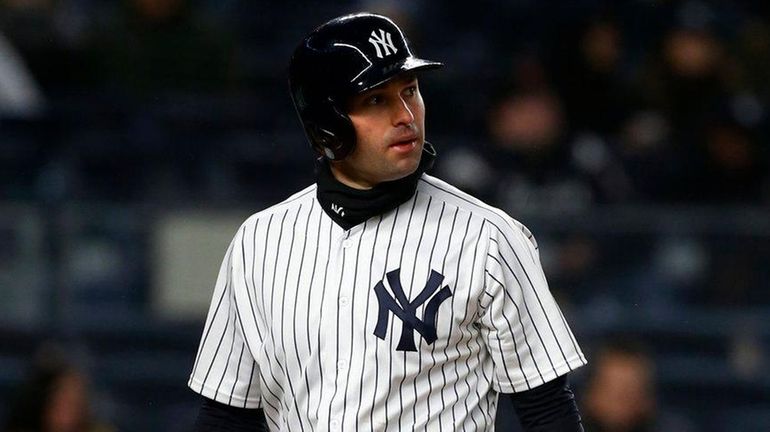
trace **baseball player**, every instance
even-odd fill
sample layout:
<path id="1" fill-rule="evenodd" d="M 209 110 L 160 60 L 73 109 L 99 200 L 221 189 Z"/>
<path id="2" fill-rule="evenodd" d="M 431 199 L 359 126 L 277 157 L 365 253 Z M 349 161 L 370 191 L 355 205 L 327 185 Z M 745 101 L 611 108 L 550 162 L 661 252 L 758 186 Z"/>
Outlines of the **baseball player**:
<path id="1" fill-rule="evenodd" d="M 415 57 L 401 29 L 386 17 L 364 13 L 335 18 L 310 33 L 296 49 L 290 63 L 290 91 L 310 145 L 318 152 L 316 183 L 246 220 L 235 234 L 222 264 L 189 385 L 205 398 L 196 423 L 197 431 L 252 431 L 264 426 L 272 431 L 493 431 L 499 394 L 510 394 L 525 431 L 582 431 L 579 414 L 565 374 L 587 363 L 548 287 L 541 268 L 536 241 L 526 227 L 502 212 L 426 173 L 437 155 L 425 138 L 425 107 L 419 90 L 418 75 L 442 65 Z"/>

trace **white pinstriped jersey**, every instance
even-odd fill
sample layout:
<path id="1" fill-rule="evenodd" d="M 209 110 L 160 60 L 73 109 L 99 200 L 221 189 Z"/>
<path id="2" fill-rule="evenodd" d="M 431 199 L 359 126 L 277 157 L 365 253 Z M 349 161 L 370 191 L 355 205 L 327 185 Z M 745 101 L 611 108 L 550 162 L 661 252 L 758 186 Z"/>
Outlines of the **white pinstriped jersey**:
<path id="1" fill-rule="evenodd" d="M 228 249 L 220 271 L 189 386 L 206 397 L 230 405 L 249 408 L 262 407 L 272 431 L 493 431 L 498 393 L 524 392 L 587 363 L 559 308 L 550 293 L 540 265 L 536 243 L 526 227 L 500 211 L 431 176 L 423 175 L 413 197 L 398 207 L 346 231 L 334 223 L 319 206 L 314 185 L 244 221 Z"/>

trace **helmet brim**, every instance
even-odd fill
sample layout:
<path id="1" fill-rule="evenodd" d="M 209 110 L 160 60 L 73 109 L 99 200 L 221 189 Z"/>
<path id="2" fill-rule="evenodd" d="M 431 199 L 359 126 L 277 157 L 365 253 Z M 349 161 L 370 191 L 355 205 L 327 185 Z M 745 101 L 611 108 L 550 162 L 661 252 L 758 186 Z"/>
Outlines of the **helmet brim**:
<path id="1" fill-rule="evenodd" d="M 410 56 L 402 61 L 394 64 L 390 65 L 386 71 L 378 70 L 366 71 L 352 81 L 355 93 L 359 94 L 372 89 L 387 82 L 397 76 L 407 72 L 415 72 L 436 69 L 443 67 L 443 63 L 418 58 Z"/>

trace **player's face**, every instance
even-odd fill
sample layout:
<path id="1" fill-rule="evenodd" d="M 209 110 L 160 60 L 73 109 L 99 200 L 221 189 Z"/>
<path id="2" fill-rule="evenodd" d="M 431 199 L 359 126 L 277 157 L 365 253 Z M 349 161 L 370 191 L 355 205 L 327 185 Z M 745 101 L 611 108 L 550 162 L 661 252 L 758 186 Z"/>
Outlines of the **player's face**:
<path id="1" fill-rule="evenodd" d="M 419 91 L 417 79 L 414 75 L 401 75 L 378 87 L 353 97 L 349 105 L 348 114 L 355 128 L 357 141 L 354 150 L 344 160 L 333 162 L 331 166 L 336 178 L 349 186 L 361 189 L 368 189 L 382 182 L 396 180 L 412 174 L 417 168 L 421 158 L 424 141 L 424 123 L 425 107 Z"/>

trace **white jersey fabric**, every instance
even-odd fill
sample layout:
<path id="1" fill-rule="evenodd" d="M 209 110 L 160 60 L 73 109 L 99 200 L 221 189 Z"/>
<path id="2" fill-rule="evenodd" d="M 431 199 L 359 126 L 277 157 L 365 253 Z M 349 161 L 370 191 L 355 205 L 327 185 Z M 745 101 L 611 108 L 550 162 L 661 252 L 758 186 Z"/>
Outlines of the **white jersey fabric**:
<path id="1" fill-rule="evenodd" d="M 222 403 L 245 408 L 263 408 L 271 431 L 493 431 L 498 394 L 527 391 L 587 363 L 549 289 L 540 265 L 536 242 L 526 227 L 508 215 L 433 177 L 423 174 L 414 196 L 394 210 L 370 219 L 346 231 L 332 221 L 319 205 L 314 185 L 247 219 L 237 232 L 224 257 L 189 384 L 194 391 Z"/>

